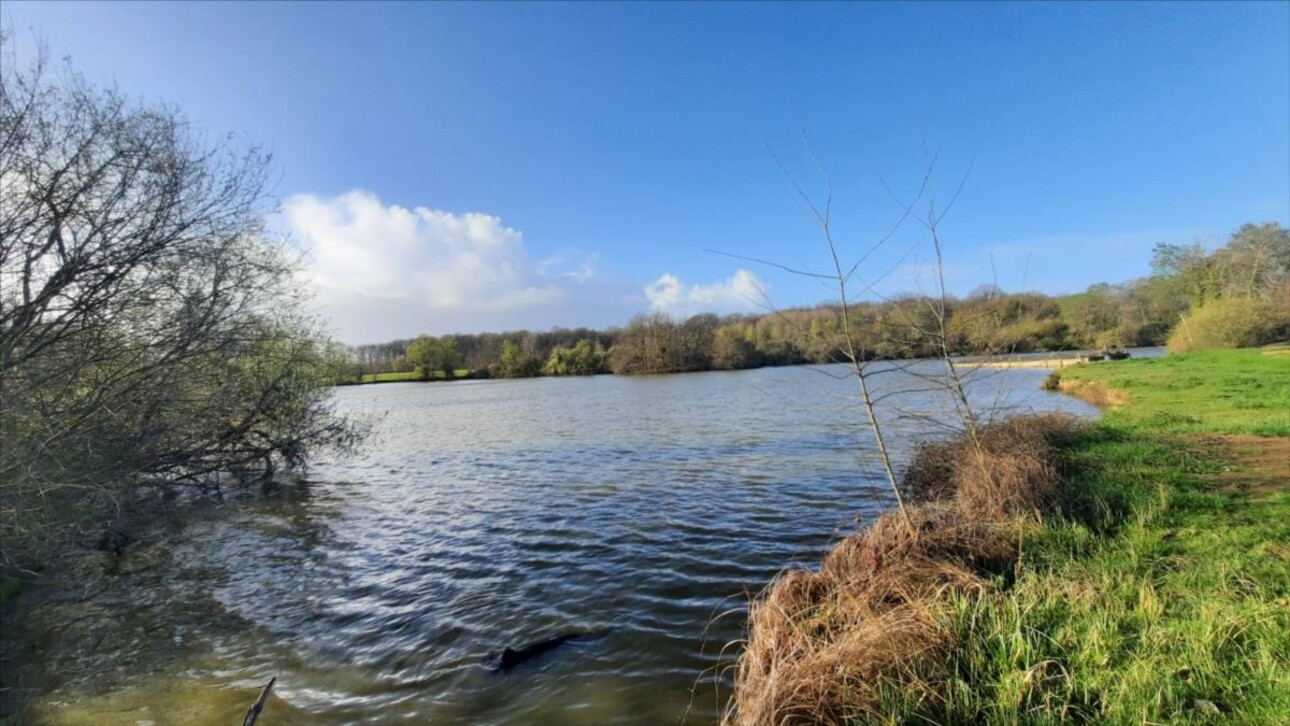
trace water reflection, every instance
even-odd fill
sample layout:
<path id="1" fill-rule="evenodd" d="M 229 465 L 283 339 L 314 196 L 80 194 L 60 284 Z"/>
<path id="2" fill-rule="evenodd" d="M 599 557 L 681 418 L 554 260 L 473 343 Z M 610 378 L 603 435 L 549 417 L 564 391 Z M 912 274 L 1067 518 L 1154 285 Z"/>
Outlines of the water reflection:
<path id="1" fill-rule="evenodd" d="M 362 457 L 317 464 L 306 483 L 281 488 L 272 496 L 212 507 L 196 522 L 166 526 L 122 560 L 119 572 L 80 573 L 90 583 L 45 605 L 18 639 L 39 653 L 25 682 L 42 689 L 35 720 L 54 723 L 233 723 L 271 674 L 280 685 L 261 723 L 653 724 L 715 721 L 723 698 L 717 671 L 723 644 L 741 637 L 745 599 L 786 565 L 816 562 L 832 540 L 885 507 L 888 498 L 851 395 L 855 384 L 800 368 L 642 378 L 546 379 L 340 388 L 337 399 L 345 410 L 383 414 L 377 435 Z M 1078 401 L 1039 390 L 1045 370 L 1007 370 L 991 377 L 975 394 L 991 407 L 1092 412 Z M 896 458 L 903 461 L 947 409 L 943 397 L 924 391 L 903 397 L 903 417 L 889 413 Z M 599 638 L 579 639 L 508 673 L 489 673 L 479 663 L 485 653 L 570 631 L 601 632 Z M 917 379 L 894 373 L 882 385 L 917 389 Z"/>

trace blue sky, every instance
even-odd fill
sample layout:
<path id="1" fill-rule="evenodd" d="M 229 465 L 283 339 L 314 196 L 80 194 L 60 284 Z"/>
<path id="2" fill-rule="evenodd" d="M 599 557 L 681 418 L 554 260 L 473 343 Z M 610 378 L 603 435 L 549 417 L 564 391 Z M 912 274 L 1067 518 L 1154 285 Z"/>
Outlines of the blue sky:
<path id="1" fill-rule="evenodd" d="M 945 203 L 971 164 L 964 191 L 944 224 L 950 291 L 964 293 L 983 283 L 1061 293 L 1146 274 L 1151 246 L 1158 241 L 1218 243 L 1247 220 L 1290 222 L 1290 3 L 713 4 L 29 3 L 11 0 L 0 11 L 22 54 L 30 54 L 36 35 L 90 77 L 150 100 L 174 103 L 211 135 L 232 132 L 272 148 L 284 213 L 272 222 L 315 250 L 309 277 L 340 338 L 354 342 L 450 331 L 624 323 L 635 312 L 758 309 L 762 290 L 778 306 L 818 303 L 830 293 L 811 280 L 707 251 L 713 249 L 817 269 L 826 264 L 824 243 L 770 154 L 810 193 L 821 196 L 825 187 L 802 141 L 806 138 L 833 181 L 835 233 L 845 253 L 858 256 L 900 216 L 884 184 L 902 195 L 912 194 L 930 153 L 940 153 L 930 198 Z M 884 295 L 928 287 L 926 235 L 908 223 L 862 271 Z"/>

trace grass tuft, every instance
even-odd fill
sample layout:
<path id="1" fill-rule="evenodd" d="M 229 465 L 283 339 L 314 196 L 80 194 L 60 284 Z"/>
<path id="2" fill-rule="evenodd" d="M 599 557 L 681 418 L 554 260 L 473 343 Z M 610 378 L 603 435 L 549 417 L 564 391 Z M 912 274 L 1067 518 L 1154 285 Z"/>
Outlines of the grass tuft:
<path id="1" fill-rule="evenodd" d="M 826 556 L 818 572 L 790 571 L 772 584 L 750 609 L 750 640 L 738 666 L 736 694 L 729 720 L 739 724 L 839 723 L 876 717 L 888 711 L 892 697 L 911 705 L 944 701 L 945 664 L 952 655 L 953 598 L 993 590 L 1008 575 L 1028 532 L 1037 529 L 1044 509 L 1056 501 L 1060 480 L 1052 464 L 1054 443 L 1073 435 L 1073 419 L 1039 415 L 984 428 L 976 439 L 925 446 L 918 454 L 905 483 L 916 502 L 909 509 L 916 533 L 892 512 L 879 517 L 868 529 L 844 539 Z"/>

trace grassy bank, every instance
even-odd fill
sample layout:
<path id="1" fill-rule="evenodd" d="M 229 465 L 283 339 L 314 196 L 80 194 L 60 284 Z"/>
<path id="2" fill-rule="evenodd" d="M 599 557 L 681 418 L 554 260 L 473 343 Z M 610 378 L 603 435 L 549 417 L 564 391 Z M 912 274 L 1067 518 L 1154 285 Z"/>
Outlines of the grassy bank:
<path id="1" fill-rule="evenodd" d="M 920 525 L 929 533 L 944 528 L 963 536 L 947 545 L 934 533 L 931 545 L 893 549 L 890 515 L 838 545 L 819 573 L 790 573 L 752 607 L 749 647 L 740 666 L 734 723 L 1114 723 L 1118 724 L 1287 723 L 1290 706 L 1290 376 L 1287 358 L 1245 349 L 1098 365 L 1061 371 L 1062 388 L 1117 405 L 1100 422 L 1058 439 L 1045 455 L 1060 476 L 1057 496 L 988 520 L 964 510 L 960 499 L 977 484 L 955 480 L 957 469 L 973 470 L 969 447 L 928 452 L 916 478 L 941 477 L 943 492 L 932 506 L 961 513 L 948 524 Z M 879 552 L 839 577 L 835 561 L 857 547 Z M 899 575 L 899 587 L 873 585 Z M 1044 476 L 1029 476 L 1024 484 L 1044 483 Z"/>
<path id="2" fill-rule="evenodd" d="M 1103 422 L 1109 426 L 1142 434 L 1186 433 L 1249 434 L 1264 436 L 1290 436 L 1290 357 L 1275 348 L 1202 352 L 1158 358 L 1116 362 L 1112 365 L 1076 367 L 1059 373 L 1061 388 L 1079 396 L 1084 389 L 1112 390 L 1121 399 Z"/>
<path id="3" fill-rule="evenodd" d="M 431 373 L 429 379 L 424 379 L 416 371 L 402 372 L 378 373 L 364 374 L 357 378 L 342 381 L 339 385 L 350 385 L 399 382 L 418 382 L 428 380 L 450 380 L 470 378 L 475 377 L 475 372 L 467 369 L 459 369 L 454 372 L 454 379 L 447 379 L 442 371 L 435 371 Z"/>

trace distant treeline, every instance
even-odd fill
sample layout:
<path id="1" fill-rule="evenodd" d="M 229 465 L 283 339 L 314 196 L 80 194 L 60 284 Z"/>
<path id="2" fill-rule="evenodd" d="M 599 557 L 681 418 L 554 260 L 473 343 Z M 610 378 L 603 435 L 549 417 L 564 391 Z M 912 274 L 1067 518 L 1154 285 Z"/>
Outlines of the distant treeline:
<path id="1" fill-rule="evenodd" d="M 986 354 L 1161 345 L 1188 319 L 1219 318 L 1228 329 L 1213 332 L 1218 338 L 1252 345 L 1290 336 L 1290 232 L 1274 223 L 1242 225 L 1223 248 L 1210 253 L 1199 245 L 1156 245 L 1150 276 L 1119 284 L 1096 284 L 1083 293 L 1055 297 L 1033 292 L 1009 293 L 985 284 L 967 296 L 949 300 L 945 337 L 953 354 Z M 761 314 L 696 315 L 682 321 L 657 313 L 635 317 L 626 327 L 601 330 L 583 328 L 424 337 L 349 348 L 355 375 L 415 371 L 426 377 L 468 369 L 476 376 L 519 377 L 545 375 L 644 374 L 836 362 L 845 334 L 841 305 L 825 303 L 812 308 L 795 308 Z M 850 305 L 851 334 L 857 347 L 873 358 L 913 358 L 935 356 L 941 335 L 933 301 L 917 294 Z"/>

